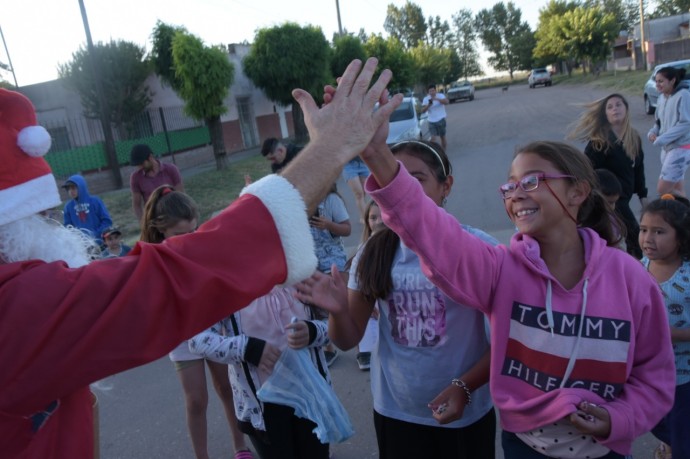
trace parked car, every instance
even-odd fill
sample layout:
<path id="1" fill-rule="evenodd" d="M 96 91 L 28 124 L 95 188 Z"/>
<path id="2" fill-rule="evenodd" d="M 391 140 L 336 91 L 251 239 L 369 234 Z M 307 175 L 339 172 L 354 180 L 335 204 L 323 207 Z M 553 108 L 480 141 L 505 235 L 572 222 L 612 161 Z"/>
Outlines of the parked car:
<path id="1" fill-rule="evenodd" d="M 417 98 L 413 97 L 404 97 L 401 105 L 390 115 L 389 134 L 387 140 L 388 145 L 405 140 L 418 139 L 429 139 L 430 137 L 428 126 L 427 116 L 426 112 L 420 115 L 421 109 L 421 104 Z"/>
<path id="2" fill-rule="evenodd" d="M 466 99 L 470 101 L 474 100 L 475 89 L 471 82 L 466 81 L 453 83 L 445 94 L 450 104 L 457 100 Z"/>
<path id="3" fill-rule="evenodd" d="M 670 62 L 656 66 L 653 71 L 649 79 L 646 81 L 643 92 L 644 104 L 645 112 L 650 115 L 654 113 L 656 109 L 659 94 L 657 89 L 655 80 L 656 74 L 660 69 L 665 67 L 686 68 L 686 79 L 690 79 L 690 59 L 688 60 L 682 60 Z"/>
<path id="4" fill-rule="evenodd" d="M 538 85 L 551 86 L 552 84 L 552 80 L 550 72 L 545 68 L 536 68 L 532 69 L 528 78 L 528 83 L 530 88 L 534 88 Z"/>

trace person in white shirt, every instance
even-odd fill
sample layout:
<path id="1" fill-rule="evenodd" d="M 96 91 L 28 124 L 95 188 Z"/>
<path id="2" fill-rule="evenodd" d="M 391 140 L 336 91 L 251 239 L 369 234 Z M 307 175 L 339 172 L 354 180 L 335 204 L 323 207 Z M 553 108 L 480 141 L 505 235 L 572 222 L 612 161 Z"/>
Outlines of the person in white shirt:
<path id="1" fill-rule="evenodd" d="M 428 111 L 429 128 L 431 135 L 431 141 L 441 145 L 444 151 L 447 149 L 446 132 L 446 111 L 444 106 L 448 104 L 448 100 L 445 95 L 437 92 L 435 84 L 431 84 L 428 88 L 428 94 L 423 100 L 422 114 Z"/>

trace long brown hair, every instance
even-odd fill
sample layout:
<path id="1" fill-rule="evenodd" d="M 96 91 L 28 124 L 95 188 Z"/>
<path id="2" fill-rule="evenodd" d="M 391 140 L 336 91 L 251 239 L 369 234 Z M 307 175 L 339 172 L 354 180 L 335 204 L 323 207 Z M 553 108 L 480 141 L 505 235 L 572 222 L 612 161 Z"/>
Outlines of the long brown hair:
<path id="1" fill-rule="evenodd" d="M 157 188 L 151 195 L 145 205 L 141 225 L 141 233 L 140 240 L 144 242 L 155 243 L 160 243 L 165 239 L 162 232 L 181 221 L 198 220 L 199 216 L 198 206 L 191 197 L 182 192 L 176 191 L 171 187 L 166 184 Z"/>
<path id="2" fill-rule="evenodd" d="M 623 131 L 621 137 L 615 141 L 621 144 L 626 154 L 631 160 L 635 160 L 639 154 L 640 150 L 641 141 L 639 133 L 633 128 L 630 122 L 630 114 L 629 105 L 626 99 L 621 94 L 615 93 L 606 97 L 587 104 L 585 104 L 585 110 L 580 117 L 572 126 L 568 138 L 572 140 L 576 140 L 586 142 L 590 141 L 595 150 L 600 151 L 605 154 L 610 148 L 614 146 L 611 141 L 612 129 L 606 115 L 606 106 L 609 100 L 613 98 L 620 98 L 626 108 L 626 115 L 623 124 Z"/>
<path id="3" fill-rule="evenodd" d="M 373 234 L 368 240 L 362 250 L 355 274 L 359 285 L 361 294 L 369 301 L 373 301 L 379 298 L 385 298 L 393 291 L 392 272 L 393 261 L 399 246 L 400 240 L 398 235 L 388 228 L 384 227 Z M 393 146 L 392 150 L 394 154 L 403 153 L 413 156 L 421 160 L 430 167 L 434 174 L 435 179 L 440 183 L 445 182 L 452 173 L 452 168 L 447 156 L 441 146 L 433 142 L 417 141 L 406 141 Z"/>
<path id="4" fill-rule="evenodd" d="M 597 177 L 588 158 L 580 151 L 568 143 L 553 141 L 536 141 L 517 149 L 515 156 L 522 153 L 532 153 L 551 163 L 563 174 L 575 177 L 573 183 L 585 183 L 589 185 L 590 191 L 588 196 L 579 209 L 576 218 L 577 226 L 589 227 L 598 233 L 600 237 L 607 241 L 607 245 L 615 247 L 622 239 L 620 232 L 616 231 L 613 225 L 617 217 L 610 212 L 605 199 L 599 190 Z M 618 228 L 624 228 L 623 224 L 618 221 Z"/>

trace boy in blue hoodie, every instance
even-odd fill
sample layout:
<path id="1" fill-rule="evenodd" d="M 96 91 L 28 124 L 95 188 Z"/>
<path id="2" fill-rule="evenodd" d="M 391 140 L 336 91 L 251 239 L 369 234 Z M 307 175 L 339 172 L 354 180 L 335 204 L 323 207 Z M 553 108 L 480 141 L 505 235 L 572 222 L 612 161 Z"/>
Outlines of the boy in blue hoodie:
<path id="1" fill-rule="evenodd" d="M 102 235 L 105 230 L 112 226 L 112 220 L 103 201 L 99 198 L 89 194 L 85 178 L 77 174 L 69 177 L 62 187 L 66 190 L 71 199 L 65 206 L 64 211 L 64 225 L 76 227 L 95 240 L 99 246 L 103 244 Z"/>

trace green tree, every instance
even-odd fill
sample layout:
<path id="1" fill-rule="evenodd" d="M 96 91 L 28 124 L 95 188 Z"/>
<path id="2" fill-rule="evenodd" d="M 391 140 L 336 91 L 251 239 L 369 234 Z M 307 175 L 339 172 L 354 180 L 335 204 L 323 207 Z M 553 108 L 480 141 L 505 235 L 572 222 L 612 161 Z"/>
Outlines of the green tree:
<path id="1" fill-rule="evenodd" d="M 352 60 L 357 59 L 364 61 L 366 58 L 366 53 L 362 41 L 356 36 L 348 34 L 334 37 L 332 50 L 330 67 L 332 75 L 337 77 L 341 75 Z"/>
<path id="2" fill-rule="evenodd" d="M 465 68 L 458 55 L 453 49 L 447 49 L 443 51 L 448 54 L 448 68 L 442 79 L 444 86 L 446 86 L 458 80 L 462 76 L 467 76 L 464 72 Z"/>
<path id="3" fill-rule="evenodd" d="M 539 22 L 535 34 L 536 44 L 533 53 L 537 65 L 541 66 L 545 66 L 552 63 L 565 62 L 569 73 L 572 71 L 574 60 L 569 56 L 565 43 L 565 38 L 558 32 L 558 21 L 565 13 L 574 9 L 579 5 L 576 1 L 560 0 L 551 0 L 546 6 L 540 9 Z"/>
<path id="4" fill-rule="evenodd" d="M 656 7 L 651 17 L 659 17 L 670 16 L 685 13 L 690 11 L 690 0 L 656 0 Z"/>
<path id="5" fill-rule="evenodd" d="M 412 57 L 417 73 L 418 82 L 422 83 L 425 86 L 433 84 L 443 83 L 450 71 L 450 50 L 446 50 L 434 47 L 421 41 L 416 47 L 410 50 L 410 54 Z"/>
<path id="6" fill-rule="evenodd" d="M 620 27 L 620 30 L 627 31 L 632 31 L 635 24 L 639 22 L 639 0 L 584 0 L 582 6 L 588 8 L 599 7 L 605 13 L 609 13 L 615 16 L 616 22 Z M 687 1 L 688 7 L 683 11 L 687 12 L 690 5 L 690 0 Z"/>
<path id="7" fill-rule="evenodd" d="M 460 68 L 459 76 L 461 75 L 466 79 L 470 76 L 475 76 L 483 74 L 479 61 L 479 55 L 476 47 L 477 33 L 475 27 L 472 11 L 468 9 L 462 9 L 453 15 L 452 20 L 453 29 L 454 47 L 459 62 Z"/>
<path id="8" fill-rule="evenodd" d="M 606 58 L 610 52 L 611 45 L 620 30 L 620 25 L 613 14 L 603 12 L 599 7 L 588 8 L 578 7 L 566 13 L 556 21 L 567 47 L 569 54 L 582 62 L 584 68 L 592 67 Z"/>
<path id="9" fill-rule="evenodd" d="M 475 18 L 475 24 L 484 45 L 491 54 L 488 60 L 489 64 L 497 70 L 508 71 L 512 81 L 514 72 L 522 67 L 521 53 L 524 42 L 524 34 L 530 30 L 529 25 L 521 19 L 521 10 L 511 2 L 505 3 L 499 2 L 490 9 L 482 9 Z"/>
<path id="10" fill-rule="evenodd" d="M 330 74 L 330 47 L 320 28 L 315 26 L 302 27 L 294 23 L 286 23 L 280 26 L 257 30 L 252 48 L 243 61 L 244 71 L 256 86 L 264 91 L 268 98 L 284 106 L 291 104 L 296 138 L 300 141 L 305 141 L 308 135 L 299 104 L 293 103 L 292 90 L 296 88 L 302 88 L 317 98 L 321 97 L 323 85 L 332 78 Z"/>
<path id="11" fill-rule="evenodd" d="M 393 37 L 383 38 L 379 35 L 371 35 L 364 44 L 365 51 L 368 57 L 378 57 L 379 63 L 374 79 L 376 79 L 382 70 L 388 68 L 393 72 L 393 77 L 389 83 L 388 87 L 392 89 L 405 88 L 412 86 L 417 80 L 414 58 L 405 50 L 401 42 L 397 39 Z"/>
<path id="12" fill-rule="evenodd" d="M 224 143 L 220 116 L 228 110 L 224 101 L 234 80 L 234 68 L 225 51 L 217 47 L 207 47 L 197 36 L 181 31 L 177 31 L 172 42 L 172 49 L 173 65 L 176 76 L 181 83 L 178 93 L 185 102 L 184 112 L 196 119 L 203 120 L 208 127 L 218 171 L 224 169 L 227 165 L 227 157 Z"/>
<path id="13" fill-rule="evenodd" d="M 395 38 L 401 42 L 406 50 L 415 47 L 421 41 L 425 39 L 427 30 L 427 25 L 421 7 L 413 3 L 408 0 L 404 6 L 399 8 L 393 4 L 389 4 L 387 8 L 387 15 L 384 24 L 384 29 L 390 36 Z"/>
<path id="14" fill-rule="evenodd" d="M 94 46 L 94 58 L 100 69 L 104 94 L 110 109 L 110 118 L 123 138 L 128 136 L 127 127 L 131 128 L 134 121 L 146 108 L 151 100 L 151 93 L 145 81 L 151 70 L 150 62 L 145 58 L 145 50 L 133 42 L 111 41 L 107 43 L 98 42 Z M 58 72 L 66 86 L 76 91 L 80 97 L 85 116 L 89 118 L 100 118 L 100 103 L 89 61 L 89 51 L 84 47 L 80 47 L 72 56 L 72 61 L 59 65 Z"/>
<path id="15" fill-rule="evenodd" d="M 443 22 L 439 16 L 434 17 L 428 17 L 427 38 L 426 42 L 431 46 L 437 48 L 447 48 L 453 45 L 454 38 L 449 25 L 447 21 L 443 20 Z"/>
<path id="16" fill-rule="evenodd" d="M 183 27 L 170 25 L 158 20 L 154 29 L 151 35 L 152 43 L 151 59 L 155 73 L 161 78 L 162 82 L 170 86 L 178 95 L 183 84 L 182 80 L 176 73 L 173 60 L 172 49 L 173 40 L 178 32 L 187 33 L 187 30 Z"/>

